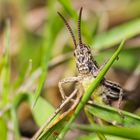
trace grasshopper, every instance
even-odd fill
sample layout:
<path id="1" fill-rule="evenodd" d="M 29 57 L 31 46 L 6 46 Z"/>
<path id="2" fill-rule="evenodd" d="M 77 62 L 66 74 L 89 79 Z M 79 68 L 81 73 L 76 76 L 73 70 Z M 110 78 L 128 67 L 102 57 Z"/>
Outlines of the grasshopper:
<path id="1" fill-rule="evenodd" d="M 79 13 L 78 24 L 78 40 L 79 42 L 77 43 L 74 35 L 72 30 L 70 26 L 64 17 L 58 12 L 59 16 L 61 17 L 65 24 L 73 40 L 74 46 L 74 54 L 76 61 L 76 66 L 78 70 L 79 73 L 77 77 L 71 77 L 64 79 L 63 80 L 59 82 L 59 87 L 61 95 L 64 101 L 65 99 L 66 101 L 65 91 L 64 93 L 63 86 L 64 84 L 72 82 L 77 82 L 82 86 L 79 88 L 83 88 L 83 94 L 86 89 L 88 85 L 94 79 L 95 79 L 98 74 L 104 65 L 99 68 L 98 64 L 97 63 L 94 59 L 92 55 L 90 47 L 86 46 L 88 45 L 83 44 L 81 36 L 81 22 L 82 8 L 81 8 Z M 120 85 L 111 81 L 107 80 L 104 77 L 100 84 L 100 86 L 98 89 L 97 95 L 94 93 L 93 102 L 94 100 L 96 101 L 94 98 L 99 97 L 99 100 L 98 98 L 97 102 L 105 102 L 103 103 L 108 104 L 113 100 L 118 100 L 118 106 L 119 108 L 123 95 L 123 90 L 120 86 Z M 73 94 L 75 93 L 74 91 Z"/>
<path id="2" fill-rule="evenodd" d="M 87 88 L 87 87 L 97 76 L 100 71 L 104 65 L 100 67 L 99 67 L 97 63 L 94 59 L 92 55 L 90 47 L 86 46 L 88 45 L 83 44 L 81 36 L 81 22 L 82 8 L 81 8 L 79 13 L 78 24 L 78 40 L 79 42 L 77 43 L 74 35 L 72 30 L 70 26 L 64 17 L 58 12 L 58 15 L 61 17 L 65 24 L 72 38 L 74 45 L 74 54 L 76 61 L 76 66 L 78 70 L 79 73 L 77 77 L 72 77 L 66 78 L 60 81 L 58 85 L 63 101 L 62 99 L 62 104 L 58 107 L 54 113 L 47 121 L 42 128 L 41 128 L 36 136 L 40 134 L 42 131 L 55 117 L 62 109 L 67 103 L 72 102 L 73 102 L 73 104 L 69 111 L 73 109 L 78 103 L 84 92 Z M 118 100 L 118 108 L 119 108 L 121 101 L 123 97 L 123 90 L 120 86 L 120 85 L 111 81 L 107 80 L 105 79 L 107 78 L 103 78 L 99 86 L 91 98 L 92 101 L 96 103 L 96 102 L 99 103 L 109 104 L 114 100 Z M 67 97 L 65 94 L 65 92 L 63 86 L 68 83 L 74 83 L 72 82 L 76 82 L 79 84 L 79 88 L 77 88 Z M 73 97 L 78 96 L 75 98 Z"/>

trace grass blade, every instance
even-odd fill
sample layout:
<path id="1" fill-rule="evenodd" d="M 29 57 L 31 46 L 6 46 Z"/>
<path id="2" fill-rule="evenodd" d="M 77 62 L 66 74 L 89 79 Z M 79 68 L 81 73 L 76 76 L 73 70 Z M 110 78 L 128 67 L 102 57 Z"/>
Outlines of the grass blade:
<path id="1" fill-rule="evenodd" d="M 3 67 L 1 75 L 2 77 L 2 83 L 3 91 L 3 95 L 2 95 L 4 103 L 7 103 L 8 102 L 8 98 L 10 86 L 10 60 L 9 56 L 10 42 L 10 22 L 8 19 L 7 23 L 7 27 L 5 33 L 5 47 L 3 59 Z"/>
<path id="2" fill-rule="evenodd" d="M 106 121 L 110 123 L 114 123 L 116 125 L 120 125 L 125 127 L 140 126 L 140 117 L 133 114 L 125 111 L 121 111 L 122 115 L 123 113 L 123 117 L 118 113 L 118 109 L 105 105 L 94 104 L 90 105 L 92 104 L 86 106 L 86 111 L 88 111 L 91 115 Z"/>
<path id="3" fill-rule="evenodd" d="M 11 115 L 12 121 L 14 128 L 13 127 L 14 131 L 14 137 L 16 140 L 20 140 L 21 139 L 20 136 L 19 126 L 17 116 L 16 110 L 14 106 L 11 108 Z"/>
<path id="4" fill-rule="evenodd" d="M 93 47 L 97 49 L 107 48 L 114 45 L 118 44 L 121 40 L 126 39 L 128 39 L 140 33 L 140 19 L 136 19 L 136 20 L 131 21 L 118 26 L 106 32 L 96 35 L 92 44 L 91 47 Z"/>
<path id="5" fill-rule="evenodd" d="M 55 11 L 54 8 L 53 1 L 49 2 L 49 8 L 48 6 L 49 10 L 48 9 L 49 13 L 48 15 L 51 15 L 48 18 L 48 22 L 46 24 L 44 33 L 43 48 L 43 54 L 41 62 L 41 67 L 42 73 L 39 81 L 39 85 L 37 89 L 35 94 L 36 96 L 36 98 L 33 104 L 33 109 L 41 93 L 41 91 L 44 85 L 44 83 L 46 79 L 48 68 L 48 64 L 51 56 L 52 50 L 54 45 L 53 45 L 55 36 L 56 34 L 56 28 L 55 30 L 54 27 L 54 23 L 56 23 L 56 19 L 55 19 L 57 14 L 53 12 Z M 52 29 L 54 29 L 54 31 L 52 33 Z"/>
<path id="6" fill-rule="evenodd" d="M 77 18 L 77 14 L 76 13 L 74 9 L 73 11 L 73 7 L 72 4 L 70 0 L 64 1 L 66 0 L 59 0 L 59 2 L 67 12 L 68 13 L 73 17 Z"/>
<path id="7" fill-rule="evenodd" d="M 7 125 L 5 119 L 6 118 L 0 117 L 0 136 L 1 140 L 7 140 L 7 134 L 8 130 Z"/>
<path id="8" fill-rule="evenodd" d="M 119 136 L 135 140 L 139 140 L 140 138 L 139 131 L 140 133 L 140 127 L 134 128 L 135 127 L 131 127 L 127 128 L 129 127 L 125 127 L 121 128 L 123 127 L 106 126 L 102 126 L 94 124 L 95 125 L 90 126 L 92 125 L 75 125 L 75 128 L 89 132 L 100 132 L 105 134 L 116 135 L 114 136 Z"/>

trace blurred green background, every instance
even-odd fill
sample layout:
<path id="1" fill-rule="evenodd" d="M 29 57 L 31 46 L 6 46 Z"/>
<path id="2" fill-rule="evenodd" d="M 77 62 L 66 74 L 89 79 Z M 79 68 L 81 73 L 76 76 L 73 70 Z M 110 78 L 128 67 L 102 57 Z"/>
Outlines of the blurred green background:
<path id="1" fill-rule="evenodd" d="M 83 42 L 92 48 L 93 55 L 99 64 L 102 65 L 113 53 L 120 42 L 124 39 L 126 40 L 125 47 L 119 56 L 119 60 L 113 64 L 106 77 L 111 80 L 120 83 L 121 86 L 128 91 L 129 100 L 123 103 L 122 108 L 138 115 L 140 114 L 140 51 L 140 0 L 134 0 L 78 0 L 76 1 L 64 0 L 0 0 L 0 140 L 13 139 L 29 139 L 45 121 L 60 103 L 62 101 L 58 87 L 58 82 L 65 77 L 74 76 L 78 74 L 75 63 L 73 53 L 74 46 L 71 38 L 64 24 L 58 15 L 57 11 L 61 12 L 70 24 L 77 39 L 77 19 L 79 10 L 81 6 L 83 7 L 82 24 L 82 34 Z M 69 95 L 74 86 L 70 85 L 65 88 Z M 80 119 L 84 122 L 84 117 Z"/>

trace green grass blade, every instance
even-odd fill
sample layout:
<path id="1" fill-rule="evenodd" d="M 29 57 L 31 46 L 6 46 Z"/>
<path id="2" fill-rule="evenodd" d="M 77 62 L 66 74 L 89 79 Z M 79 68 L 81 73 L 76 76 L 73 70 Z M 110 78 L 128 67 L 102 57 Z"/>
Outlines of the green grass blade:
<path id="1" fill-rule="evenodd" d="M 119 47 L 115 53 L 113 55 L 108 62 L 100 72 L 96 78 L 91 84 L 83 96 L 75 111 L 73 115 L 66 126 L 60 134 L 57 139 L 58 140 L 59 140 L 63 139 L 68 130 L 69 130 L 70 126 L 74 120 L 75 120 L 77 116 L 80 112 L 86 103 L 89 99 L 93 92 L 97 87 L 104 76 L 108 70 L 111 66 L 118 56 L 120 52 L 121 51 L 124 44 L 124 41 L 122 41 Z"/>
<path id="2" fill-rule="evenodd" d="M 6 104 L 8 100 L 9 91 L 10 87 L 10 59 L 9 55 L 10 43 L 10 22 L 8 19 L 7 23 L 7 27 L 5 33 L 5 47 L 3 59 L 3 66 L 1 75 L 2 77 L 2 84 L 3 90 L 2 90 L 3 92 L 2 94 L 3 100 Z"/>
<path id="3" fill-rule="evenodd" d="M 97 135 L 94 134 L 96 133 L 89 133 L 91 134 L 79 136 L 76 140 L 99 140 L 97 136 Z M 109 135 L 105 135 L 107 139 L 108 140 L 133 140 L 131 139 L 125 138 L 117 136 Z"/>
<path id="4" fill-rule="evenodd" d="M 33 103 L 33 107 L 34 107 L 41 93 L 41 91 L 44 85 L 44 83 L 46 79 L 48 69 L 48 65 L 51 55 L 53 47 L 54 39 L 55 39 L 56 31 L 57 30 L 54 26 L 54 23 L 56 23 L 56 18 L 57 14 L 53 11 L 55 11 L 54 8 L 53 1 L 52 1 L 48 3 L 49 7 L 48 5 L 49 10 L 48 8 L 49 14 L 47 15 L 51 15 L 48 18 L 48 23 L 47 21 L 44 33 L 43 48 L 43 54 L 41 62 L 41 66 L 42 72 L 39 82 L 39 85 L 37 89 L 35 94 L 36 96 L 35 102 Z M 52 29 L 54 29 L 53 31 L 52 33 Z"/>
<path id="5" fill-rule="evenodd" d="M 53 113 L 55 109 L 54 109 L 52 105 L 49 104 L 46 100 L 41 97 L 40 96 L 34 110 L 32 110 L 32 113 L 33 119 L 36 123 L 39 127 L 40 126 L 45 123 L 45 122 Z M 21 94 L 17 94 L 14 99 L 12 103 L 13 104 L 13 108 L 11 109 L 14 109 L 12 113 L 12 115 L 13 117 L 14 115 L 13 120 L 18 120 L 17 119 L 17 118 L 15 119 L 15 117 L 16 117 L 14 113 L 18 108 L 22 102 L 27 102 L 30 106 L 31 109 L 33 103 L 35 99 L 35 96 L 31 93 L 19 93 Z M 47 112 L 46 110 L 47 107 Z"/>
<path id="6" fill-rule="evenodd" d="M 13 127 L 14 131 L 14 139 L 16 140 L 20 140 L 21 139 L 20 136 L 19 128 L 17 115 L 16 112 L 16 108 L 13 106 L 11 109 L 11 115 L 12 121 L 14 128 Z"/>
<path id="7" fill-rule="evenodd" d="M 106 121 L 110 123 L 115 123 L 115 125 L 120 125 L 125 127 L 140 126 L 140 117 L 133 114 L 125 111 L 121 111 L 121 113 L 124 115 L 122 116 L 118 113 L 118 109 L 105 105 L 93 104 L 91 105 L 87 105 L 86 107 L 86 111 L 88 111 L 91 115 Z"/>
<path id="8" fill-rule="evenodd" d="M 46 70 L 42 70 L 42 74 L 41 74 L 38 87 L 35 93 L 35 97 L 36 96 L 32 106 L 32 110 L 34 108 L 36 104 L 39 97 L 40 97 L 41 91 L 44 85 L 45 79 L 46 79 L 47 71 Z"/>
<path id="9" fill-rule="evenodd" d="M 55 109 L 52 105 L 47 102 L 44 98 L 40 97 L 39 97 L 34 109 L 32 110 L 32 114 L 35 122 L 36 122 L 37 125 L 41 127 L 50 116 L 54 113 Z M 28 98 L 30 99 L 28 101 L 30 104 L 31 107 L 35 99 L 35 96 L 32 94 L 28 94 Z M 46 109 L 47 107 L 47 111 Z"/>
<path id="10" fill-rule="evenodd" d="M 95 124 L 95 120 L 93 119 L 93 115 L 89 112 L 87 107 L 84 107 L 84 111 L 88 120 L 90 124 Z M 101 140 L 107 140 L 105 136 L 101 133 L 97 133 L 98 138 Z"/>
<path id="11" fill-rule="evenodd" d="M 52 126 L 47 127 L 49 128 L 44 128 L 44 130 L 40 133 L 39 138 L 37 135 L 36 139 L 39 140 L 47 140 L 45 139 L 50 140 L 56 140 L 56 139 L 58 135 L 58 133 L 59 135 L 67 123 L 71 116 L 71 113 L 73 112 L 69 112 L 68 114 L 63 116 L 62 118 L 58 118 L 58 122 L 57 122 L 53 124 L 52 125 Z"/>
<path id="12" fill-rule="evenodd" d="M 136 20 L 131 21 L 115 27 L 112 29 L 106 32 L 96 35 L 91 46 L 92 47 L 96 48 L 97 49 L 107 48 L 114 45 L 118 44 L 121 40 L 126 39 L 128 39 L 140 33 L 140 19 L 136 19 Z"/>
<path id="13" fill-rule="evenodd" d="M 139 140 L 140 138 L 140 134 L 139 136 L 140 131 L 140 127 L 121 127 L 107 126 L 103 126 L 102 124 L 102 126 L 95 124 L 94 125 L 90 126 L 92 125 L 75 125 L 75 128 L 82 130 L 89 132 L 101 132 L 101 133 L 113 135 L 127 138 L 135 140 Z"/>
<path id="14" fill-rule="evenodd" d="M 70 16 L 73 17 L 77 18 L 77 15 L 74 9 L 73 8 L 72 4 L 70 0 L 64 1 L 66 0 L 58 0 L 59 2 Z"/>
<path id="15" fill-rule="evenodd" d="M 3 140 L 7 140 L 7 137 L 8 133 L 7 135 L 8 131 L 8 130 L 5 118 L 0 116 L 0 139 Z"/>

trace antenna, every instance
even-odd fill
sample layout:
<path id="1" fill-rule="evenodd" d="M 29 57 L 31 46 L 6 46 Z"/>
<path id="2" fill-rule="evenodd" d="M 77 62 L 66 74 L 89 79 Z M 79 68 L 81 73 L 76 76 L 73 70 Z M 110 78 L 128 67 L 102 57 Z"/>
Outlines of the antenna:
<path id="1" fill-rule="evenodd" d="M 78 35 L 79 41 L 79 45 L 82 45 L 81 32 L 81 21 L 82 9 L 84 8 L 81 7 L 80 9 L 78 21 Z"/>
<path id="2" fill-rule="evenodd" d="M 65 24 L 70 33 L 70 34 L 72 37 L 75 48 L 77 47 L 76 40 L 72 30 L 70 26 L 64 17 L 58 12 L 57 12 L 60 17 L 61 17 Z"/>

